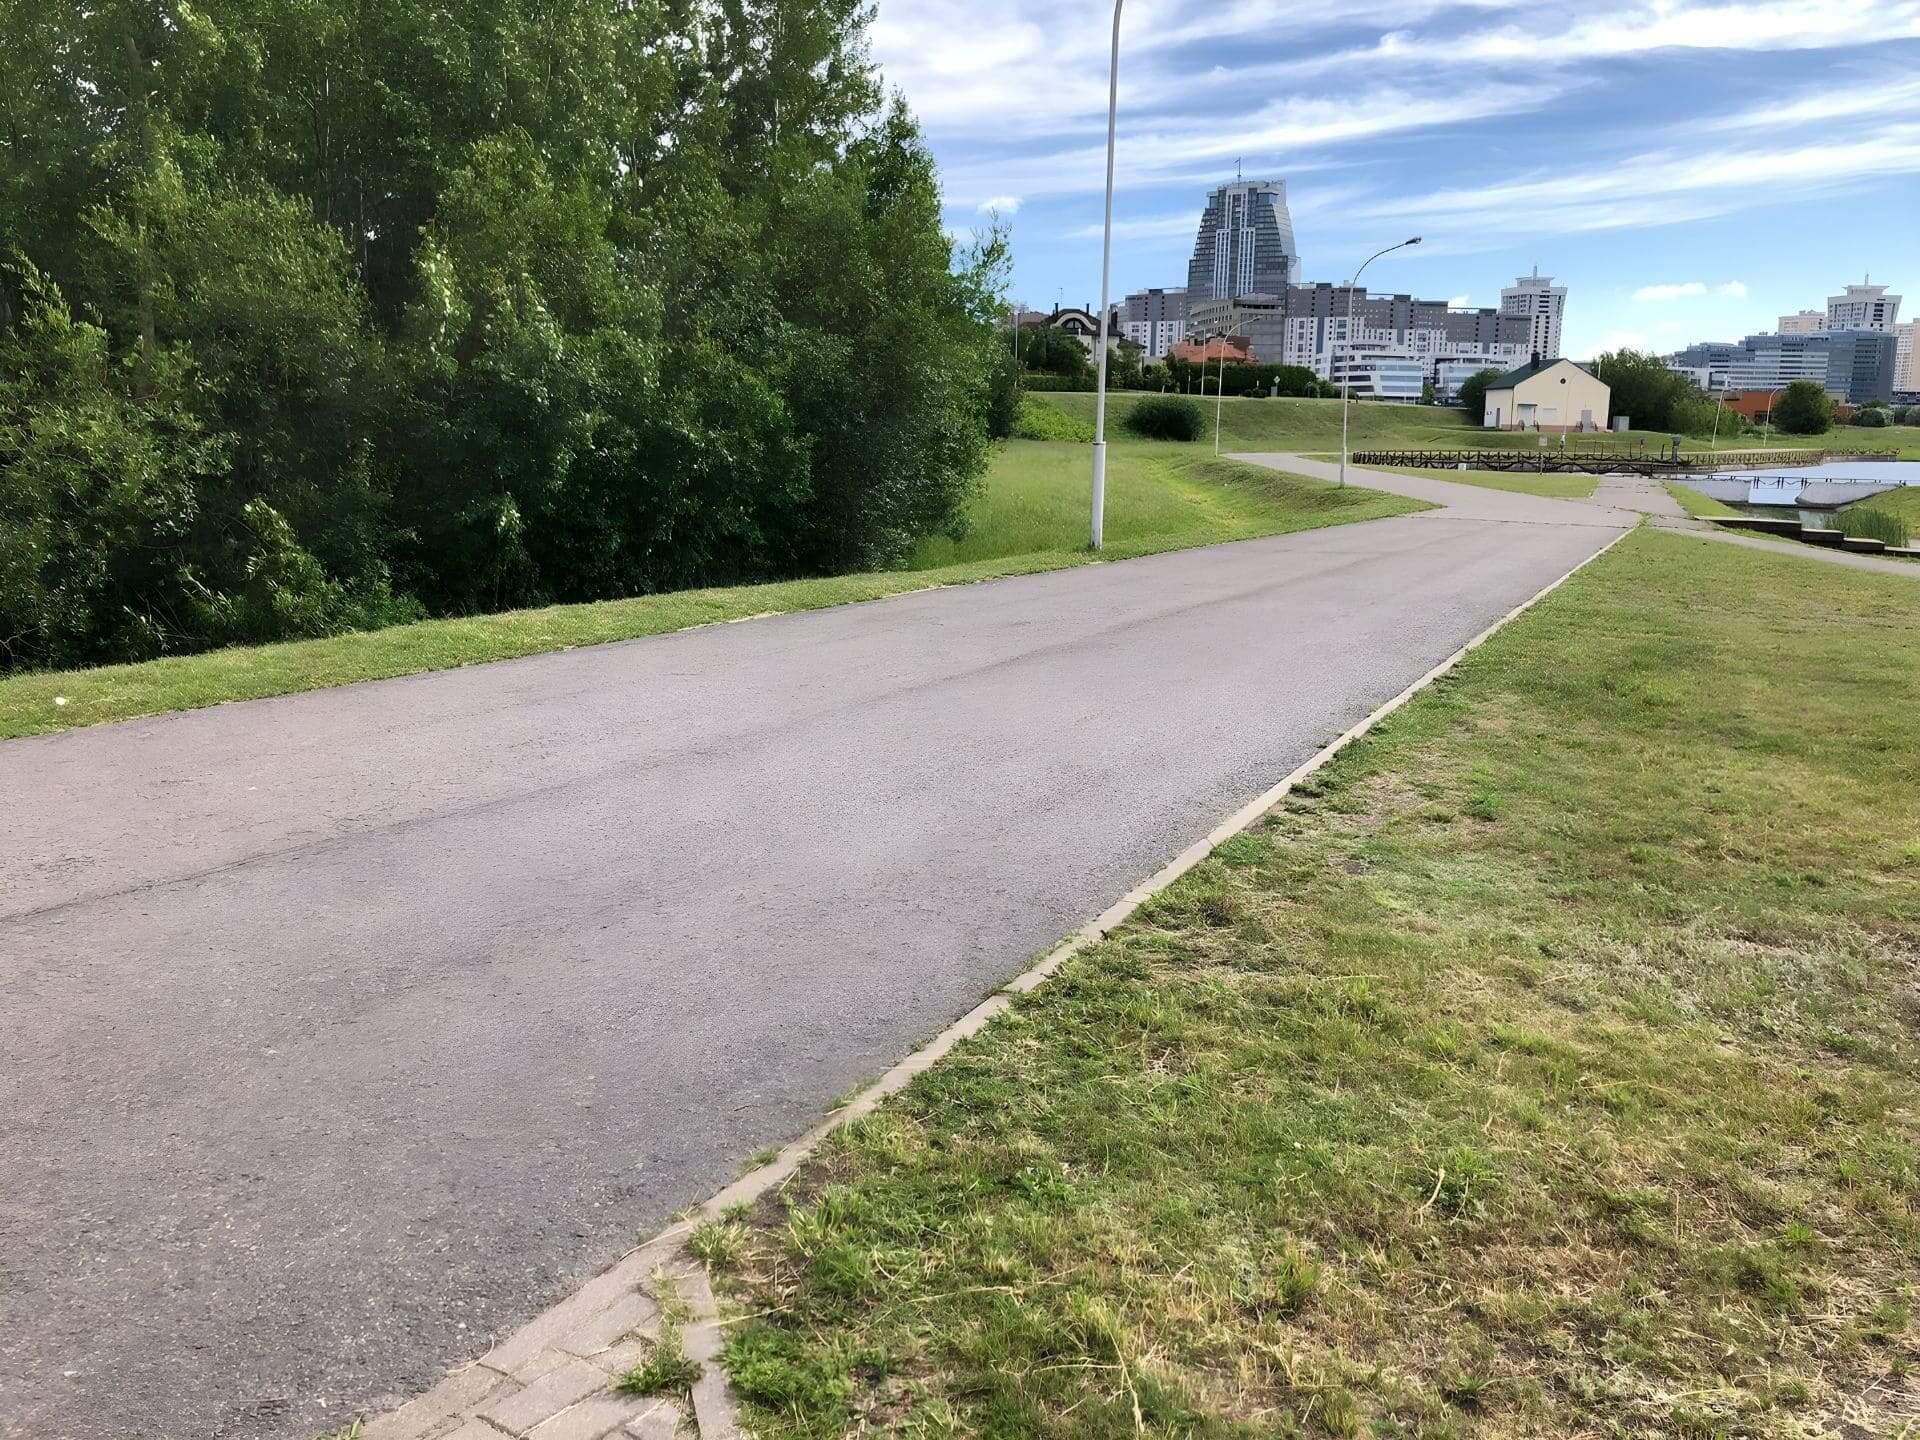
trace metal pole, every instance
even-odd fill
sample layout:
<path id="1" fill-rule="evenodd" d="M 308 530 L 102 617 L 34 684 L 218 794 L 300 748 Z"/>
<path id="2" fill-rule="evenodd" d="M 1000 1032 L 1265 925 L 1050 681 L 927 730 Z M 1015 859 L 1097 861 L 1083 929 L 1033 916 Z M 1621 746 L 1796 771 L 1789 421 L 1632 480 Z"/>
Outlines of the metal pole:
<path id="1" fill-rule="evenodd" d="M 1124 0 L 1115 0 L 1110 65 L 1109 119 L 1108 123 L 1097 389 L 1096 394 L 1096 434 L 1093 447 L 1090 516 L 1090 547 L 1097 551 L 1103 546 L 1106 443 L 1104 434 L 1108 364 L 1110 269 L 1117 119 L 1117 86 L 1121 17 Z"/>
<path id="2" fill-rule="evenodd" d="M 1354 299 L 1360 278 L 1371 263 L 1386 254 L 1422 243 L 1422 237 L 1416 236 L 1380 251 L 1369 257 L 1356 272 L 1349 284 L 1349 300 L 1347 320 L 1346 347 L 1348 360 L 1342 371 L 1342 441 L 1338 483 L 1343 489 L 1346 484 L 1349 450 L 1349 426 L 1348 413 L 1349 405 Z"/>

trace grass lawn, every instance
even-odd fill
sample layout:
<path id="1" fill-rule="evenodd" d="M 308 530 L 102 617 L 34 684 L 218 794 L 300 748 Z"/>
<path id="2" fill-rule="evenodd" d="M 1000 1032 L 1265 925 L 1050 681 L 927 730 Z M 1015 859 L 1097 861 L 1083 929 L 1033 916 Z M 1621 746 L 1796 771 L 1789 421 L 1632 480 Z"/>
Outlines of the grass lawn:
<path id="1" fill-rule="evenodd" d="M 1464 413 L 1454 408 L 1355 402 L 1350 411 L 1352 449 L 1420 448 L 1538 448 L 1538 434 L 1492 431 L 1468 423 Z M 1234 451 L 1320 452 L 1339 448 L 1341 421 L 1339 400 L 1228 398 L 1221 410 L 1223 448 Z M 1744 436 L 1732 441 L 1722 435 L 1718 450 L 1784 449 L 1788 450 L 1899 451 L 1903 458 L 1920 458 L 1920 427 L 1894 427 L 1877 430 L 1841 426 L 1823 436 Z M 1588 449 L 1650 449 L 1664 453 L 1670 446 L 1669 432 L 1630 431 L 1623 434 L 1608 432 L 1577 437 L 1579 444 Z M 1095 397 L 1081 393 L 1050 393 L 1031 396 L 1034 402 L 1054 405 L 1090 424 Z M 1109 395 L 1109 434 L 1117 436 L 1120 418 L 1143 397 L 1130 392 Z M 1707 438 L 1683 437 L 1683 450 L 1705 452 L 1713 448 Z M 1211 436 L 1213 403 L 1207 402 Z"/>
<path id="2" fill-rule="evenodd" d="M 1734 516 L 1740 513 L 1733 507 L 1678 482 L 1666 482 L 1665 487 L 1668 492 L 1688 515 L 1697 518 Z"/>
<path id="3" fill-rule="evenodd" d="M 761 1435 L 1651 1437 L 1913 1435 L 1920 1425 L 1920 788 L 1920 632 L 1910 583 L 1642 530 L 1506 631 L 1290 800 L 871 1116 L 839 1132 L 779 1197 L 700 1234 L 741 1311 L 727 1359 Z"/>
<path id="4" fill-rule="evenodd" d="M 1593 475 L 1460 470 L 1410 467 L 1378 467 L 1393 473 L 1428 479 L 1474 485 L 1486 488 L 1553 498 L 1583 499 L 1592 496 L 1600 478 Z"/>
<path id="5" fill-rule="evenodd" d="M 1110 558 L 1322 526 L 1429 508 L 1368 489 L 1342 491 L 1332 486 L 1212 456 L 1211 445 L 1114 440 L 1109 446 L 1106 498 L 1106 550 Z M 970 534 L 958 542 L 940 536 L 921 544 L 910 567 L 922 571 L 1013 556 L 1078 552 L 1085 544 L 1088 519 L 1091 449 L 1085 444 L 1016 441 L 999 450 L 972 512 Z"/>
<path id="6" fill-rule="evenodd" d="M 1089 451 L 1086 446 L 1014 440 L 997 451 L 966 541 L 932 541 L 903 571 L 686 592 L 425 623 L 373 632 L 77 671 L 27 673 L 0 680 L 0 739 L 653 635 L 708 623 L 871 600 L 936 585 L 950 585 L 1091 563 L 1085 544 Z M 1210 447 L 1139 443 L 1110 446 L 1105 559 L 1376 518 L 1427 507 L 1373 490 L 1348 490 L 1211 457 Z"/>
<path id="7" fill-rule="evenodd" d="M 1909 485 L 1896 490 L 1885 492 L 1861 504 L 1860 508 L 1879 510 L 1903 518 L 1915 533 L 1916 537 L 1920 537 L 1920 486 Z"/>

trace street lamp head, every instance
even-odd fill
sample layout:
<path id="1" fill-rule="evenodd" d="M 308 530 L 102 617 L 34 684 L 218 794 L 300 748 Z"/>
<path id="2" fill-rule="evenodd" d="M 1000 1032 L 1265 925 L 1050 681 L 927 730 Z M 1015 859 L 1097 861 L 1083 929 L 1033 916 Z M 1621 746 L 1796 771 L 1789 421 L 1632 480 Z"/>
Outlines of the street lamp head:
<path id="1" fill-rule="evenodd" d="M 1416 236 L 1404 242 L 1408 246 L 1416 246 L 1422 243 L 1422 237 Z"/>

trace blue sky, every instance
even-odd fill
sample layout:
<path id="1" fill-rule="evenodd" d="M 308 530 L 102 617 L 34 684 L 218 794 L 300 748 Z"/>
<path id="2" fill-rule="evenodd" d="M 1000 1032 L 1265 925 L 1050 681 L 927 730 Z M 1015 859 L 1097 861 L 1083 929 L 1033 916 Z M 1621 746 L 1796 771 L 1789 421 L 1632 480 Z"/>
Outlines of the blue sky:
<path id="1" fill-rule="evenodd" d="M 1570 287 L 1564 349 L 1578 357 L 1623 344 L 1659 350 L 1771 328 L 1780 312 L 1813 307 L 1867 273 L 1908 297 L 1901 318 L 1920 314 L 1920 0 L 1744 0 L 1545 7 L 1498 0 L 1214 0 L 1128 0 L 1123 45 L 1114 291 L 1182 282 L 1205 191 L 1234 173 L 1286 179 L 1307 280 L 1341 281 L 1368 252 L 1417 232 L 1428 242 L 1369 270 L 1368 286 L 1481 305 L 1534 265 Z M 889 82 L 907 94 L 941 163 L 951 230 L 964 234 L 996 211 L 1014 227 L 1016 297 L 1039 307 L 1097 299 L 1109 0 L 878 0 L 872 47 Z"/>

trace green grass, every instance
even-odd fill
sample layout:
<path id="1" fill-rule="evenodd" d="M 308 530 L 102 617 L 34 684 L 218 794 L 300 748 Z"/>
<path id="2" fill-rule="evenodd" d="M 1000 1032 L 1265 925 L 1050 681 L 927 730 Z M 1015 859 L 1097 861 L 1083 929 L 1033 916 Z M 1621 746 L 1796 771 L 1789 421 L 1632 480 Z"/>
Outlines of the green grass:
<path id="1" fill-rule="evenodd" d="M 1591 497 L 1597 487 L 1599 476 L 1577 474 L 1458 470 L 1409 467 L 1379 467 L 1390 472 L 1421 478 L 1473 485 L 1485 488 L 1555 498 L 1583 499 Z"/>
<path id="2" fill-rule="evenodd" d="M 1538 449 L 1540 436 L 1530 433 L 1490 431 L 1468 422 L 1465 413 L 1449 407 L 1395 405 L 1359 401 L 1350 407 L 1351 445 L 1353 449 L 1432 448 Z M 1220 409 L 1224 449 L 1237 452 L 1278 451 L 1298 453 L 1338 450 L 1341 428 L 1339 400 L 1228 398 Z M 1920 458 L 1920 427 L 1893 427 L 1881 430 L 1840 427 L 1822 436 L 1783 436 L 1776 433 L 1763 442 L 1758 432 L 1731 440 L 1723 435 L 1715 448 L 1707 437 L 1682 437 L 1684 451 L 1780 449 L 1793 450 L 1900 451 L 1902 458 Z M 1667 451 L 1670 446 L 1670 432 L 1632 431 L 1621 434 L 1609 432 L 1573 437 L 1582 448 Z M 1055 406 L 1090 424 L 1095 402 L 1091 393 L 1040 393 L 1027 397 L 1034 403 Z M 1109 433 L 1117 431 L 1121 416 L 1142 397 L 1129 392 L 1109 395 Z M 1211 435 L 1214 406 L 1208 402 L 1208 428 Z"/>
<path id="3" fill-rule="evenodd" d="M 1333 486 L 1211 456 L 1211 445 L 1116 440 L 1109 443 L 1106 501 L 1106 552 L 1109 558 L 1253 537 L 1408 512 L 1428 507 L 1376 491 Z M 1011 444 L 998 452 L 971 512 L 971 532 L 959 542 L 941 537 L 922 543 L 912 559 L 913 570 L 929 571 L 1026 555 L 1074 553 L 1085 544 L 1088 517 L 1091 450 L 1083 444 L 1027 442 Z"/>
<path id="4" fill-rule="evenodd" d="M 1920 486 L 1910 485 L 1874 497 L 1869 503 L 1871 507 L 1903 520 L 1912 531 L 1920 532 Z"/>
<path id="5" fill-rule="evenodd" d="M 1920 1346 L 1920 786 L 1920 640 L 1910 583 L 1642 530 L 1517 622 L 1291 799 L 874 1114 L 840 1131 L 780 1195 L 763 1202 L 726 1282 L 744 1312 L 727 1359 L 762 1436 L 1227 1437 L 1779 1437 L 1912 1432 Z"/>
<path id="6" fill-rule="evenodd" d="M 1089 451 L 1084 445 L 1013 440 L 998 449 L 973 513 L 974 531 L 961 543 L 942 539 L 922 546 L 908 570 L 694 591 L 423 623 L 343 636 L 68 672 L 31 672 L 0 679 L 0 739 L 656 635 L 705 624 L 868 601 L 940 585 L 956 585 L 1089 563 L 1096 558 L 1085 548 Z M 1203 447 L 1120 442 L 1110 445 L 1105 560 L 1117 560 L 1173 549 L 1371 519 L 1425 508 L 1418 503 L 1360 488 L 1341 492 L 1330 485 L 1213 458 Z"/>
<path id="7" fill-rule="evenodd" d="M 1695 518 L 1724 517 L 1737 515 L 1741 513 L 1733 507 L 1678 482 L 1666 482 L 1665 489 L 1688 515 Z"/>
<path id="8" fill-rule="evenodd" d="M 1877 539 L 1892 547 L 1905 547 L 1910 541 L 1910 524 L 1903 515 L 1888 507 L 1881 506 L 1875 501 L 1845 507 L 1833 517 L 1833 526 L 1847 536 Z"/>

